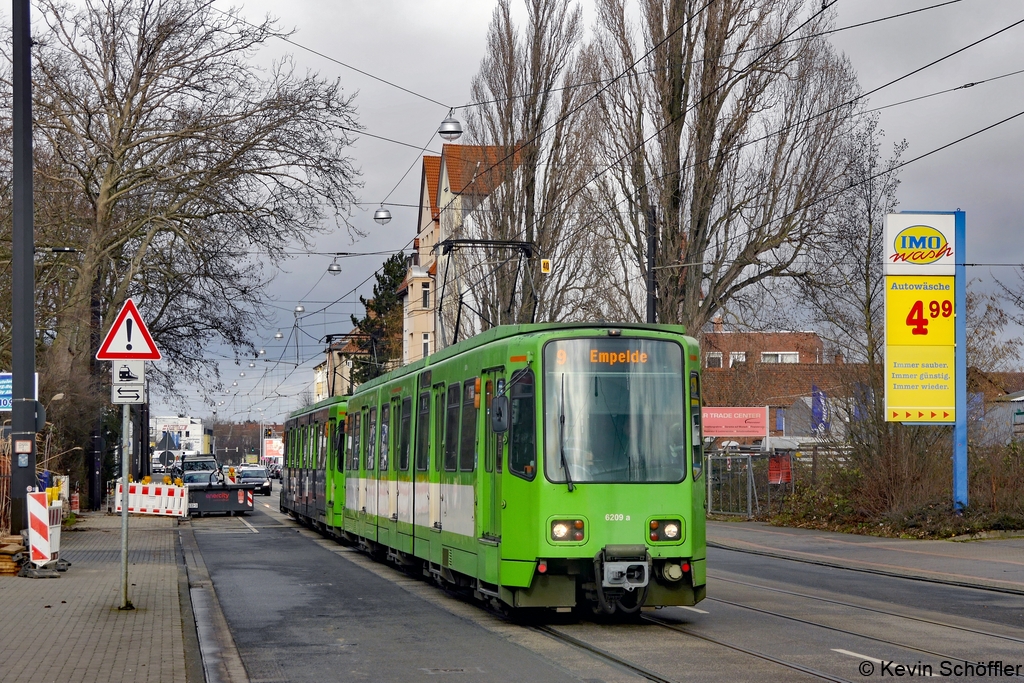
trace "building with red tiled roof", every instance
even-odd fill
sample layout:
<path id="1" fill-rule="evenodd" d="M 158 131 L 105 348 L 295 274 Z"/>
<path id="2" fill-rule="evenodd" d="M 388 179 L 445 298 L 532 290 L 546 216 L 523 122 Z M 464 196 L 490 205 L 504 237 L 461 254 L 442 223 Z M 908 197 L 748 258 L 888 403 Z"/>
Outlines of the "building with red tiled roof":
<path id="1" fill-rule="evenodd" d="M 401 288 L 404 310 L 403 339 L 403 363 L 411 363 L 437 350 L 438 312 L 438 244 L 443 240 L 461 235 L 464 219 L 482 204 L 497 186 L 508 179 L 518 164 L 518 154 L 503 147 L 444 144 L 441 156 L 425 155 L 422 160 L 420 194 L 417 222 L 417 232 L 407 274 Z"/>

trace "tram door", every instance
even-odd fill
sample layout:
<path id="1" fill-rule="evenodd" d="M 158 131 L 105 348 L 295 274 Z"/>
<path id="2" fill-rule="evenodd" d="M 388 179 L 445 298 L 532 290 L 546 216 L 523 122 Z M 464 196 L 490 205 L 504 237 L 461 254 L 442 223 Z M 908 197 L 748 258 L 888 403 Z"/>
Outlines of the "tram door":
<path id="1" fill-rule="evenodd" d="M 364 463 L 365 475 L 363 482 L 363 522 L 362 535 L 366 538 L 373 541 L 377 541 L 377 526 L 376 522 L 378 481 L 377 476 L 377 453 L 378 435 L 377 412 L 376 407 L 370 407 L 368 414 L 368 428 Z"/>
<path id="2" fill-rule="evenodd" d="M 501 455 L 501 435 L 493 433 L 491 421 L 491 410 L 498 374 L 494 371 L 484 371 L 483 376 L 483 401 L 485 405 L 482 450 L 484 467 L 480 468 L 481 492 L 479 503 L 479 517 L 481 521 L 481 538 L 488 540 L 499 541 L 501 533 L 501 474 L 502 470 Z"/>

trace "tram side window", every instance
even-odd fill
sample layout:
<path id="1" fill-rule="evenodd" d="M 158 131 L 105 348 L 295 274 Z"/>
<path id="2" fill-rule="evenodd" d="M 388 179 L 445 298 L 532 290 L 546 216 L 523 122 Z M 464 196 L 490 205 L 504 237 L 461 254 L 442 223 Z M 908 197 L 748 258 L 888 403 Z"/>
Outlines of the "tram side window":
<path id="1" fill-rule="evenodd" d="M 427 392 L 422 392 L 419 398 L 419 406 L 416 429 L 416 441 L 415 466 L 418 471 L 427 471 L 429 463 L 429 438 L 430 416 L 430 394 Z"/>
<path id="2" fill-rule="evenodd" d="M 303 426 L 301 429 L 300 463 L 300 468 L 305 470 L 308 466 L 308 451 L 309 443 L 308 426 Z"/>
<path id="3" fill-rule="evenodd" d="M 409 467 L 410 453 L 411 420 L 411 410 L 412 398 L 406 398 L 401 403 L 399 416 L 400 432 L 399 455 L 399 469 L 403 471 L 408 471 Z"/>
<path id="4" fill-rule="evenodd" d="M 377 426 L 376 421 L 377 413 L 376 408 L 370 408 L 368 415 L 368 426 L 365 455 L 365 469 L 368 471 L 376 469 L 376 452 L 375 448 L 377 433 Z"/>
<path id="5" fill-rule="evenodd" d="M 702 428 L 701 422 L 702 418 L 700 379 L 697 372 L 691 372 L 690 381 L 691 442 L 691 464 L 694 482 L 701 476 L 704 463 Z"/>
<path id="6" fill-rule="evenodd" d="M 491 472 L 494 466 L 494 461 L 495 455 L 490 447 L 490 441 L 494 435 L 492 430 L 490 421 L 493 393 L 493 382 L 489 380 L 484 383 L 484 398 L 485 414 L 484 418 L 485 426 L 485 453 L 484 466 L 486 472 Z"/>
<path id="7" fill-rule="evenodd" d="M 335 458 L 336 468 L 338 472 L 343 471 L 343 467 L 345 460 L 345 447 L 346 443 L 345 432 L 345 420 L 341 420 L 338 424 L 334 431 L 335 437 Z"/>
<path id="8" fill-rule="evenodd" d="M 390 419 L 391 415 L 390 410 L 390 404 L 384 404 L 381 408 L 381 416 L 379 458 L 379 470 L 383 472 L 387 471 L 389 466 L 390 440 Z"/>
<path id="9" fill-rule="evenodd" d="M 444 470 L 453 471 L 457 469 L 458 460 L 459 430 L 460 385 L 456 383 L 449 386 L 447 390 L 447 403 L 444 444 Z"/>
<path id="10" fill-rule="evenodd" d="M 534 375 L 531 369 L 515 373 L 510 384 L 510 404 L 511 422 L 510 426 L 509 471 L 530 481 L 536 476 L 536 433 Z"/>
<path id="11" fill-rule="evenodd" d="M 459 470 L 464 471 L 471 471 L 475 470 L 476 446 L 476 436 L 477 416 L 475 380 L 469 380 L 464 384 L 461 432 L 459 456 Z"/>
<path id="12" fill-rule="evenodd" d="M 357 411 L 350 419 L 348 434 L 348 444 L 349 462 L 348 467 L 349 471 L 359 471 L 359 455 L 361 440 L 361 414 Z"/>
<path id="13" fill-rule="evenodd" d="M 327 471 L 335 468 L 335 464 L 338 456 L 336 435 L 337 431 L 337 426 L 335 418 L 329 418 L 325 432 L 326 452 L 327 452 L 326 467 Z"/>
<path id="14" fill-rule="evenodd" d="M 327 431 L 326 424 L 322 423 L 318 425 L 319 456 L 318 465 L 318 470 L 322 471 L 326 469 L 327 453 Z"/>

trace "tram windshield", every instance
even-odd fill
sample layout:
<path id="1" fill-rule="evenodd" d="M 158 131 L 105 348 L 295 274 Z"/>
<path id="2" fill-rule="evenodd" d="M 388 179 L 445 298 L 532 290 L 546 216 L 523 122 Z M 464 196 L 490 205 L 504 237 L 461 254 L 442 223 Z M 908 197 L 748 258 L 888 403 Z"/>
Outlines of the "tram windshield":
<path id="1" fill-rule="evenodd" d="M 683 359 L 681 345 L 669 341 L 629 338 L 588 338 L 548 342 L 544 351 L 545 472 L 549 481 L 563 483 L 680 482 L 686 474 Z"/>

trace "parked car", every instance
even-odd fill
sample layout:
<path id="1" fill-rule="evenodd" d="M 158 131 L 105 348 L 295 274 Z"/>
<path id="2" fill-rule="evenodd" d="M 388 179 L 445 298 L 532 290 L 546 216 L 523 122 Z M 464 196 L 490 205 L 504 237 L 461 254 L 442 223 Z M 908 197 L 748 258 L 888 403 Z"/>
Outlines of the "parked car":
<path id="1" fill-rule="evenodd" d="M 203 471 L 208 472 L 218 469 L 218 464 L 215 458 L 211 455 L 185 455 L 180 463 L 178 472 L 182 474 L 194 471 Z"/>
<path id="2" fill-rule="evenodd" d="M 261 493 L 268 496 L 272 494 L 272 483 L 266 470 L 261 467 L 253 467 L 239 469 L 236 475 L 236 482 L 249 485 L 256 484 L 255 492 Z"/>
<path id="3" fill-rule="evenodd" d="M 218 483 L 222 480 L 218 476 L 215 470 L 191 470 L 193 471 L 184 472 L 181 476 L 183 484 L 188 488 L 195 487 L 204 487 L 212 483 Z"/>

